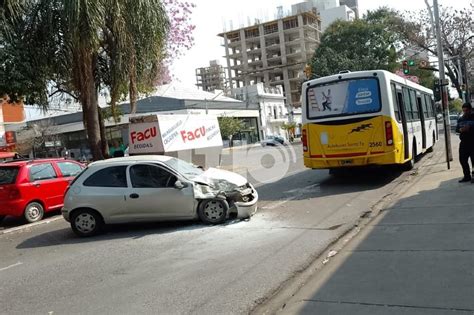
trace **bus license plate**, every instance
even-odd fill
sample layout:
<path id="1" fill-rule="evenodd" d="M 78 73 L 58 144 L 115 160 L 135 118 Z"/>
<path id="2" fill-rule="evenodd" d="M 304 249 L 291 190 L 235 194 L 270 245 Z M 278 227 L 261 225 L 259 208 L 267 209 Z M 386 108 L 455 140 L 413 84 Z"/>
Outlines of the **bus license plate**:
<path id="1" fill-rule="evenodd" d="M 353 164 L 353 160 L 343 160 L 341 161 L 340 162 L 340 163 L 342 166 L 351 165 Z"/>

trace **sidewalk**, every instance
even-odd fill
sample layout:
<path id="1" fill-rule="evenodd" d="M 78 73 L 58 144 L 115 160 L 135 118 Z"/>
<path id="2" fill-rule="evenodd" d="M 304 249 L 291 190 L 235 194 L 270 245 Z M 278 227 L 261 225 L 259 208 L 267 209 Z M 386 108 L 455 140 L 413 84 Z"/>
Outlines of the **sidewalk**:
<path id="1" fill-rule="evenodd" d="M 460 184 L 456 181 L 462 177 L 457 155 L 458 142 L 456 136 L 452 134 L 454 159 L 452 169 L 448 171 L 445 164 L 443 143 L 438 143 L 433 157 L 412 178 L 396 201 L 385 209 L 320 270 L 314 273 L 299 290 L 279 311 L 286 314 L 474 314 L 474 184 Z"/>

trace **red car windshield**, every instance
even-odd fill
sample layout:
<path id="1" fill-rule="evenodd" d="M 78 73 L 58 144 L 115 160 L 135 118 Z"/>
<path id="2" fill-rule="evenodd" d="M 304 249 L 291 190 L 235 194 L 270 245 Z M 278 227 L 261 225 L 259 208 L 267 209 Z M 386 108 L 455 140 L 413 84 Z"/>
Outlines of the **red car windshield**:
<path id="1" fill-rule="evenodd" d="M 0 185 L 4 185 L 13 184 L 16 182 L 17 174 L 18 176 L 19 168 L 17 167 L 13 167 L 9 166 L 11 167 L 0 167 Z"/>

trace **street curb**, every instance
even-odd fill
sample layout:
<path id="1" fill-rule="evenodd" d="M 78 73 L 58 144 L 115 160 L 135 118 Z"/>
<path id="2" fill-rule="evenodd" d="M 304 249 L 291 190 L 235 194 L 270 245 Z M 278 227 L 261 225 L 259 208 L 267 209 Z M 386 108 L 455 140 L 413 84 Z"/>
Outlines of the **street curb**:
<path id="1" fill-rule="evenodd" d="M 425 156 L 424 161 L 410 172 L 405 172 L 401 181 L 395 185 L 391 192 L 383 196 L 376 202 L 354 222 L 346 227 L 339 236 L 329 243 L 327 247 L 315 254 L 308 264 L 295 271 L 293 276 L 285 281 L 268 296 L 264 299 L 255 301 L 255 305 L 249 312 L 249 314 L 274 314 L 283 312 L 289 301 L 319 272 L 331 261 L 332 257 L 338 254 L 347 244 L 353 240 L 366 228 L 388 209 L 398 201 L 401 196 L 429 173 L 434 166 L 430 166 L 423 168 L 431 160 Z M 437 158 L 436 152 L 431 154 L 432 158 Z M 438 158 L 442 160 L 443 154 Z"/>
<path id="2" fill-rule="evenodd" d="M 63 217 L 59 215 L 51 218 L 45 219 L 41 221 L 29 224 L 27 224 L 16 227 L 0 230 L 0 236 L 17 232 L 21 232 L 28 229 L 47 224 L 58 221 L 64 218 L 61 218 Z"/>

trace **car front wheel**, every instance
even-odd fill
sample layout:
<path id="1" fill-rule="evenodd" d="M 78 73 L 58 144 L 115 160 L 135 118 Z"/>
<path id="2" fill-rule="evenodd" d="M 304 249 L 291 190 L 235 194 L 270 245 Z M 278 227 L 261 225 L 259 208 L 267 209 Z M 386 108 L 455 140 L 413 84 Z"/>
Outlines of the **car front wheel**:
<path id="1" fill-rule="evenodd" d="M 81 209 L 75 211 L 72 216 L 71 221 L 71 228 L 75 234 L 81 237 L 86 237 L 93 236 L 98 234 L 102 231 L 104 224 L 102 217 L 96 212 L 88 209 Z"/>
<path id="2" fill-rule="evenodd" d="M 28 223 L 32 223 L 40 221 L 43 218 L 44 214 L 44 208 L 40 203 L 36 202 L 30 202 L 26 207 L 24 213 L 24 218 Z"/>
<path id="3" fill-rule="evenodd" d="M 206 224 L 219 224 L 223 223 L 226 219 L 229 206 L 225 200 L 214 199 L 210 200 L 206 200 L 201 203 L 198 210 L 198 215 L 202 222 Z"/>

